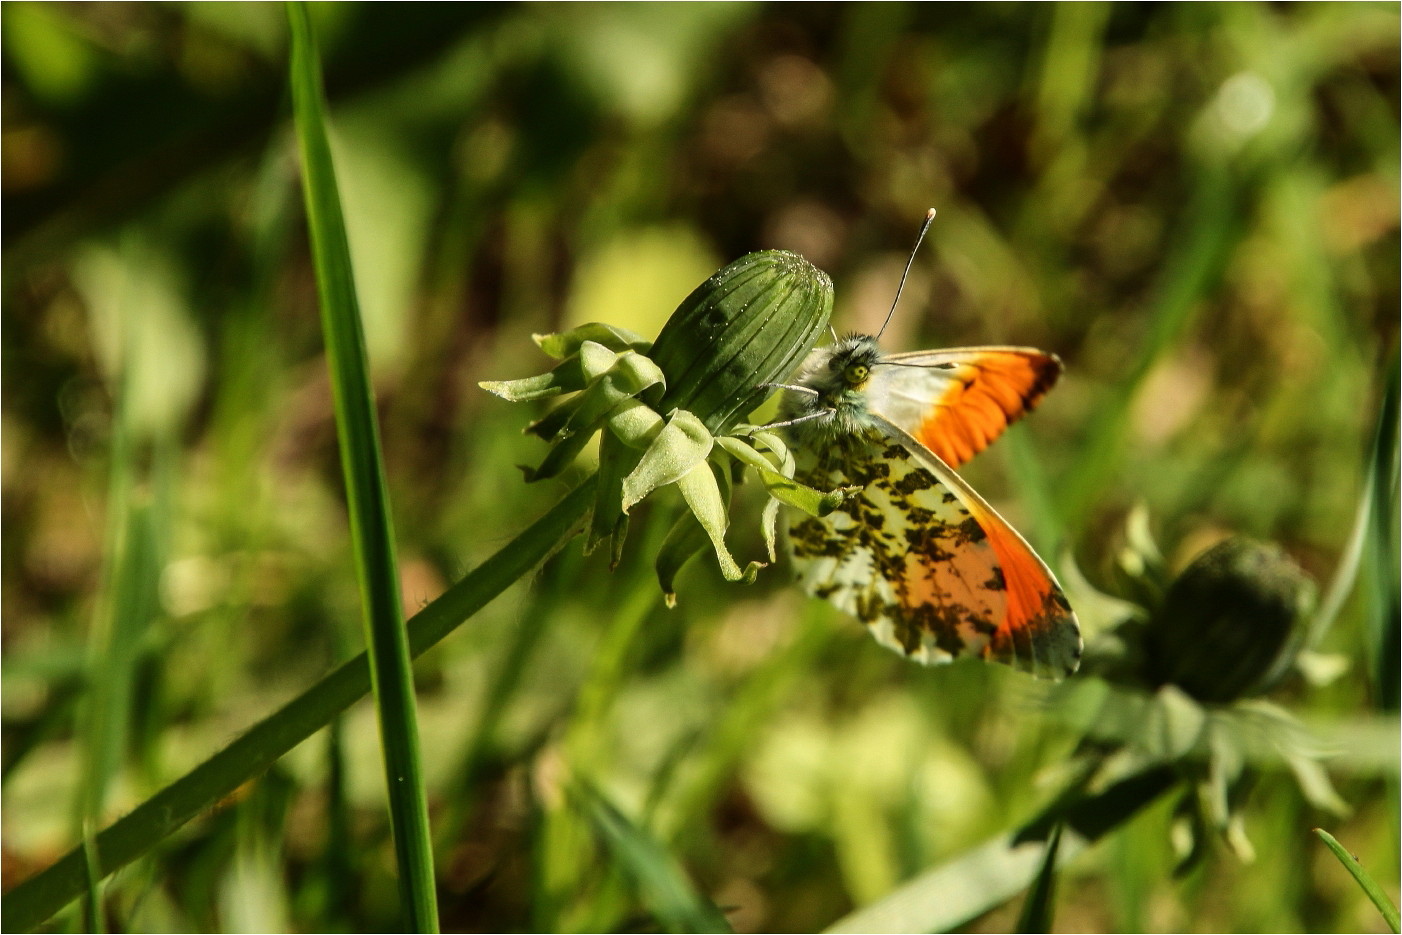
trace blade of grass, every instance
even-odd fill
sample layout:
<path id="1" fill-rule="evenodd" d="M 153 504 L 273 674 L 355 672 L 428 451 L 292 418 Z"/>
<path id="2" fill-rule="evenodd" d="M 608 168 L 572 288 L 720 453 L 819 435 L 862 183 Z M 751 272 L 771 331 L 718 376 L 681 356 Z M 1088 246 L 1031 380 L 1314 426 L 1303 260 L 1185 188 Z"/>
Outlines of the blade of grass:
<path id="1" fill-rule="evenodd" d="M 1177 775 L 1172 766 L 1155 766 L 1121 780 L 1101 792 L 1087 795 L 1081 789 L 1085 777 L 1074 779 L 1062 796 L 1021 829 L 978 846 L 904 884 L 889 895 L 834 922 L 826 932 L 949 932 L 1012 898 L 1033 881 L 1045 865 L 1046 845 L 1055 828 L 1063 828 L 1057 850 L 1056 865 L 1064 865 L 1094 842 L 1127 821 L 1174 785 Z"/>
<path id="2" fill-rule="evenodd" d="M 287 5 L 292 41 L 290 81 L 303 176 L 303 188 L 334 399 L 339 444 L 362 600 L 372 687 L 377 707 L 391 821 L 406 921 L 415 932 L 438 932 L 436 889 L 426 791 L 422 774 L 412 667 L 404 626 L 392 521 L 365 345 L 348 244 L 326 127 L 319 61 L 307 9 L 299 2 Z"/>
<path id="3" fill-rule="evenodd" d="M 1047 842 L 1042 866 L 1027 896 L 1020 914 L 1016 930 L 1021 933 L 1046 933 L 1052 931 L 1052 917 L 1058 852 L 1061 838 L 1062 826 L 1057 824 Z"/>
<path id="4" fill-rule="evenodd" d="M 171 491 L 169 471 L 159 471 L 162 428 L 142 430 L 132 416 L 136 364 L 144 350 L 130 316 L 131 301 L 122 301 L 119 323 L 122 350 L 114 390 L 114 428 L 109 468 L 103 585 L 85 664 L 90 681 L 78 707 L 78 734 L 82 743 L 82 773 L 73 821 L 85 853 L 86 890 L 83 911 L 87 931 L 106 931 L 100 879 L 93 871 L 96 866 L 93 832 L 100 825 L 113 778 L 118 774 L 132 731 L 134 684 L 146 634 L 160 607 L 158 584 L 164 563 L 163 522 L 168 520 Z M 148 454 L 155 465 L 142 468 Z"/>
<path id="5" fill-rule="evenodd" d="M 1367 546 L 1375 550 L 1375 559 L 1385 562 L 1387 553 L 1393 549 L 1390 532 L 1395 487 L 1398 403 L 1398 378 L 1397 359 L 1394 355 L 1389 379 L 1375 432 L 1366 474 L 1355 512 L 1354 522 L 1344 551 L 1310 627 L 1306 647 L 1316 647 L 1333 624 L 1357 581 Z M 1392 600 L 1384 588 L 1376 614 Z"/>
<path id="6" fill-rule="evenodd" d="M 1376 601 L 1370 631 L 1374 656 L 1375 697 L 1379 707 L 1385 710 L 1397 710 L 1399 690 L 1399 630 L 1402 626 L 1399 610 L 1402 606 L 1402 587 L 1399 583 L 1398 504 L 1399 480 L 1399 356 L 1395 349 L 1391 355 L 1384 399 L 1378 422 L 1370 465 L 1372 500 L 1372 534 L 1369 539 L 1369 555 Z"/>
<path id="7" fill-rule="evenodd" d="M 1395 933 L 1402 932 L 1402 921 L 1397 908 L 1379 886 L 1355 858 L 1328 832 L 1316 827 L 1315 832 L 1349 872 L 1383 916 L 1391 930 Z"/>
<path id="8" fill-rule="evenodd" d="M 834 923 L 826 932 L 938 932 L 951 931 L 1008 900 L 1033 880 L 1042 864 L 1046 849 L 1041 841 L 1026 841 L 1019 844 L 1011 834 L 990 841 L 941 866 L 922 874 L 874 904 L 858 909 Z M 1084 850 L 1088 843 L 1077 834 L 1068 832 L 1059 847 L 1059 862 L 1064 863 Z"/>
<path id="9" fill-rule="evenodd" d="M 363 653 L 339 667 L 204 762 L 97 835 L 100 874 L 105 877 L 150 849 L 200 812 L 211 807 L 325 725 L 369 691 L 370 679 L 367 657 Z M 580 524 L 593 502 L 595 479 L 592 475 L 518 536 L 410 620 L 408 626 L 411 655 L 419 656 L 509 587 L 580 531 Z M 49 867 L 14 887 L 0 899 L 0 912 L 8 931 L 30 931 L 81 893 L 86 885 L 81 848 L 75 848 Z"/>
<path id="10" fill-rule="evenodd" d="M 594 831 L 637 886 L 642 899 L 662 927 L 671 932 L 732 932 L 724 916 L 714 904 L 697 892 L 678 863 L 653 836 L 630 820 L 599 792 L 587 784 L 577 782 L 571 789 L 574 799 L 587 816 Z"/>

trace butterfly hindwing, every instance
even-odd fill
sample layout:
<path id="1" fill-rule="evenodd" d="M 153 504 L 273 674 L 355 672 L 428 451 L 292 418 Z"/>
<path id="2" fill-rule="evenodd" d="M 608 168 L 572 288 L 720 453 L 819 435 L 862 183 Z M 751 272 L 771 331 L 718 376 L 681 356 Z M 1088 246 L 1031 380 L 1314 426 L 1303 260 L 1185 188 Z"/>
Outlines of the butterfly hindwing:
<path id="1" fill-rule="evenodd" d="M 1055 576 L 1027 542 L 978 493 L 928 449 L 897 426 L 886 424 L 884 429 L 901 442 L 911 460 L 921 465 L 967 509 L 973 521 L 979 525 L 994 555 L 1005 600 L 1004 615 L 981 655 L 1043 677 L 1059 679 L 1074 672 L 1079 666 L 1082 644 L 1078 622 Z"/>
<path id="2" fill-rule="evenodd" d="M 847 436 L 801 461 L 799 480 L 815 486 L 860 488 L 837 510 L 823 518 L 804 517 L 792 525 L 790 539 L 801 586 L 864 621 L 878 642 L 927 665 L 973 654 L 1004 663 L 1045 678 L 1063 678 L 1078 667 L 1082 643 L 1075 618 L 1055 578 L 1022 538 L 962 479 L 904 430 L 877 418 L 873 433 Z"/>
<path id="3" fill-rule="evenodd" d="M 918 661 L 930 664 L 980 652 L 988 645 L 1007 606 L 994 550 L 967 508 L 894 438 L 844 437 L 817 455 L 815 462 L 797 476 L 802 482 L 821 487 L 855 486 L 859 488 L 837 510 L 822 518 L 804 517 L 791 526 L 791 543 L 801 586 L 810 593 L 825 598 L 865 622 L 879 642 Z"/>

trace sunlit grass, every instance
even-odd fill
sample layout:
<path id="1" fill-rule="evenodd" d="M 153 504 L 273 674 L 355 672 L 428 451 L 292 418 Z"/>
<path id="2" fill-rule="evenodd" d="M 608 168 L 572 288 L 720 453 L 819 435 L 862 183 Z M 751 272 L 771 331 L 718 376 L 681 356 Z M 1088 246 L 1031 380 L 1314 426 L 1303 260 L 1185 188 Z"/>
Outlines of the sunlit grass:
<path id="1" fill-rule="evenodd" d="M 665 22 L 622 5 L 529 6 L 439 13 L 313 6 L 337 127 L 333 140 L 368 331 L 404 606 L 415 671 L 439 913 L 445 930 L 699 928 L 716 906 L 735 930 L 820 930 L 1010 833 L 1057 793 L 1092 702 L 977 663 L 923 671 L 874 645 L 855 623 L 792 591 L 783 561 L 748 588 L 723 582 L 707 558 L 682 572 L 677 609 L 664 609 L 651 566 L 678 499 L 639 506 L 618 572 L 572 546 L 533 570 L 584 515 L 583 473 L 526 486 L 516 465 L 538 463 L 544 446 L 519 431 L 536 413 L 490 399 L 475 383 L 540 371 L 530 338 L 586 314 L 652 334 L 702 275 L 751 249 L 798 248 L 834 276 L 839 331 L 885 312 L 913 222 L 933 203 L 941 212 L 903 303 L 895 350 L 977 343 L 1035 344 L 1063 356 L 1068 376 L 1033 417 L 970 466 L 969 477 L 1047 554 L 1059 544 L 1095 584 L 1110 588 L 1126 510 L 1139 501 L 1174 568 L 1230 531 L 1278 542 L 1326 587 L 1343 563 L 1366 479 L 1379 495 L 1318 650 L 1345 668 L 1330 683 L 1291 680 L 1270 697 L 1344 746 L 1329 770 L 1352 818 L 1311 807 L 1283 768 L 1263 768 L 1245 811 L 1254 864 L 1220 846 L 1175 880 L 1175 801 L 1158 800 L 1088 849 L 1064 838 L 1051 922 L 1060 930 L 1364 930 L 1383 921 L 1310 831 L 1322 825 L 1342 839 L 1396 902 L 1397 848 L 1395 457 L 1374 443 L 1397 336 L 1397 8 L 1388 5 L 1242 6 L 722 7 L 679 5 Z M 101 836 L 101 910 L 114 930 L 387 929 L 402 924 L 376 732 L 356 622 L 360 610 L 286 96 L 287 38 L 281 6 L 117 10 L 7 5 L 6 199 L 4 804 L 8 886 L 71 852 L 86 817 Z M 959 890 L 976 909 L 1005 888 L 979 929 L 1013 927 L 1041 846 L 1004 879 Z M 28 928 L 88 886 L 76 851 L 59 894 L 7 925 Z M 742 562 L 764 553 L 751 523 L 735 523 L 731 545 Z M 952 903 L 938 887 L 914 902 L 917 928 Z M 193 786 L 158 792 L 217 754 L 222 765 Z M 650 266 L 632 291 L 620 274 L 631 249 Z"/>

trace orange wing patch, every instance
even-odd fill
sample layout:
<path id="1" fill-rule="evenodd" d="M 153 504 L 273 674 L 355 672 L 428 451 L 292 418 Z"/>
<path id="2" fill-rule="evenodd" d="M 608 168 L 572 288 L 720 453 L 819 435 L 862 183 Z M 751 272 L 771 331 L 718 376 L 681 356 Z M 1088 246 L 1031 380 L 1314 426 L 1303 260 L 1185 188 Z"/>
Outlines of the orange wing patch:
<path id="1" fill-rule="evenodd" d="M 954 382 L 936 401 L 914 435 L 950 467 L 958 467 L 988 446 L 1013 422 L 1032 409 L 1059 379 L 1062 369 L 1061 361 L 1053 355 L 1011 350 L 989 350 L 980 352 L 958 363 L 949 373 Z"/>
<path id="2" fill-rule="evenodd" d="M 1005 586 L 1006 610 L 1003 620 L 982 652 L 984 657 L 1016 666 L 1029 660 L 1054 658 L 1065 653 L 1057 641 L 1066 639 L 1058 630 L 1068 618 L 1073 619 L 1071 610 L 1062 592 L 1043 564 L 1011 527 L 982 503 L 972 504 L 972 514 L 984 531 L 997 558 Z"/>

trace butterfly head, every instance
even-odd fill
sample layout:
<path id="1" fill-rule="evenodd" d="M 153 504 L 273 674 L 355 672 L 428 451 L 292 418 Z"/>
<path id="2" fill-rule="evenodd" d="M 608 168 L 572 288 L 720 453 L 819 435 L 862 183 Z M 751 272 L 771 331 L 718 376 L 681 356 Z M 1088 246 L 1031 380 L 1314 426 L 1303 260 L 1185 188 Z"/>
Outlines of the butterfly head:
<path id="1" fill-rule="evenodd" d="M 842 408 L 860 397 L 882 355 L 875 338 L 869 335 L 849 334 L 828 347 L 816 349 L 806 362 L 798 378 L 799 384 L 817 393 L 812 400 L 815 405 L 829 409 Z"/>
<path id="2" fill-rule="evenodd" d="M 798 386 L 810 392 L 788 394 L 784 409 L 798 435 L 821 444 L 863 433 L 870 427 L 866 392 L 873 373 L 883 356 L 874 336 L 853 334 L 842 338 L 833 344 L 813 351 L 795 380 Z"/>
<path id="3" fill-rule="evenodd" d="M 869 335 L 852 334 L 843 338 L 828 349 L 829 356 L 825 366 L 828 386 L 841 391 L 859 391 L 863 389 L 882 355 L 875 338 Z"/>

